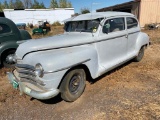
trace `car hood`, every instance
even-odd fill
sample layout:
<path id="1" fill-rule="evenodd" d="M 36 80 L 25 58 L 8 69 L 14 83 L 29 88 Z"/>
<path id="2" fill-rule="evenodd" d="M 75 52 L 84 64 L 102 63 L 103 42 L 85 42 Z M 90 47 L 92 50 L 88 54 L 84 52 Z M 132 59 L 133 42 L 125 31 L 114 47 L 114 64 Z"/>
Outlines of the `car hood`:
<path id="1" fill-rule="evenodd" d="M 92 42 L 94 41 L 93 37 L 91 33 L 82 33 L 78 32 L 80 33 L 66 33 L 50 37 L 43 38 L 41 39 L 31 40 L 24 43 L 19 46 L 16 52 L 16 56 L 20 59 L 22 59 L 25 54 L 33 52 L 41 51 L 45 50 L 56 49 L 75 46 L 78 45 L 80 45 Z"/>

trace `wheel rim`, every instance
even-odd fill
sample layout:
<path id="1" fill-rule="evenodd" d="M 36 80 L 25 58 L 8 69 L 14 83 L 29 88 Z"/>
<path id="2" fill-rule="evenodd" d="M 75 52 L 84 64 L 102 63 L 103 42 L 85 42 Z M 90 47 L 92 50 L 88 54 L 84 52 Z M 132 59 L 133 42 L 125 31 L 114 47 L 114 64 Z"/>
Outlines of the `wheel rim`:
<path id="1" fill-rule="evenodd" d="M 13 61 L 14 57 L 14 54 L 8 54 L 10 55 L 6 56 L 5 63 L 10 64 L 10 65 L 15 64 L 14 59 Z"/>
<path id="2" fill-rule="evenodd" d="M 82 79 L 80 75 L 78 74 L 77 74 L 73 76 L 70 81 L 69 86 L 69 90 L 72 94 L 76 94 L 79 90 L 81 86 L 81 80 L 82 82 L 81 78 Z"/>

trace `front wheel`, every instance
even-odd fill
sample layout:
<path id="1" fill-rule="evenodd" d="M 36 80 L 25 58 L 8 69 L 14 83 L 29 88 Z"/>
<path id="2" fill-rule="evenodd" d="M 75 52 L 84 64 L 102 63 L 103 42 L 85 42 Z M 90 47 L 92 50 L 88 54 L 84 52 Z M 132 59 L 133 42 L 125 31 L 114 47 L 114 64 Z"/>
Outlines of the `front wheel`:
<path id="1" fill-rule="evenodd" d="M 72 102 L 79 98 L 82 94 L 85 88 L 86 79 L 86 75 L 84 70 L 82 69 L 77 69 L 70 71 L 64 78 L 62 82 L 60 87 L 61 95 L 62 99 L 69 102 Z"/>
<path id="2" fill-rule="evenodd" d="M 15 65 L 15 60 L 14 62 L 13 58 L 14 60 L 15 50 L 11 50 L 9 51 L 4 53 L 2 57 L 2 62 L 3 66 L 9 68 L 13 68 Z"/>
<path id="3" fill-rule="evenodd" d="M 141 61 L 144 55 L 144 53 L 145 47 L 143 46 L 140 50 L 138 54 L 134 59 L 134 61 L 139 62 Z"/>

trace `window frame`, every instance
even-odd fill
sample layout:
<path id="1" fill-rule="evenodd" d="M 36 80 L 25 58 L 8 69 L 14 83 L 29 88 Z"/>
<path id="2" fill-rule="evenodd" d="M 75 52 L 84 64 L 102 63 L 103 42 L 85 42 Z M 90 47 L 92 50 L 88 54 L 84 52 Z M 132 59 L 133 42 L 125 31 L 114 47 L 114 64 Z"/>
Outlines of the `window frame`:
<path id="1" fill-rule="evenodd" d="M 113 19 L 122 18 L 123 18 L 124 22 L 124 29 L 119 31 L 108 32 L 107 34 L 111 34 L 112 33 L 119 32 L 126 31 L 126 17 L 124 16 L 120 16 L 116 17 L 113 17 L 105 19 L 103 24 L 101 32 L 104 34 L 106 34 L 106 33 L 103 32 L 103 26 L 105 25 L 106 21 Z"/>
<path id="2" fill-rule="evenodd" d="M 134 29 L 139 27 L 139 23 L 137 19 L 134 17 L 126 17 L 126 28 L 127 30 Z M 127 18 L 130 18 L 136 20 L 137 24 L 137 26 L 136 27 L 128 28 Z"/>

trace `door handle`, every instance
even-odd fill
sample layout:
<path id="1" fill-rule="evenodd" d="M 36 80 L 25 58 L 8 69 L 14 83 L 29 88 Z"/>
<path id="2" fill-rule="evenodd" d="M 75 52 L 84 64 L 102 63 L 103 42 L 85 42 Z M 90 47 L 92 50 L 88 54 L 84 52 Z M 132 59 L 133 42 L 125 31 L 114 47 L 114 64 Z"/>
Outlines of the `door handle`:
<path id="1" fill-rule="evenodd" d="M 126 34 L 125 37 L 128 38 L 128 34 Z"/>

